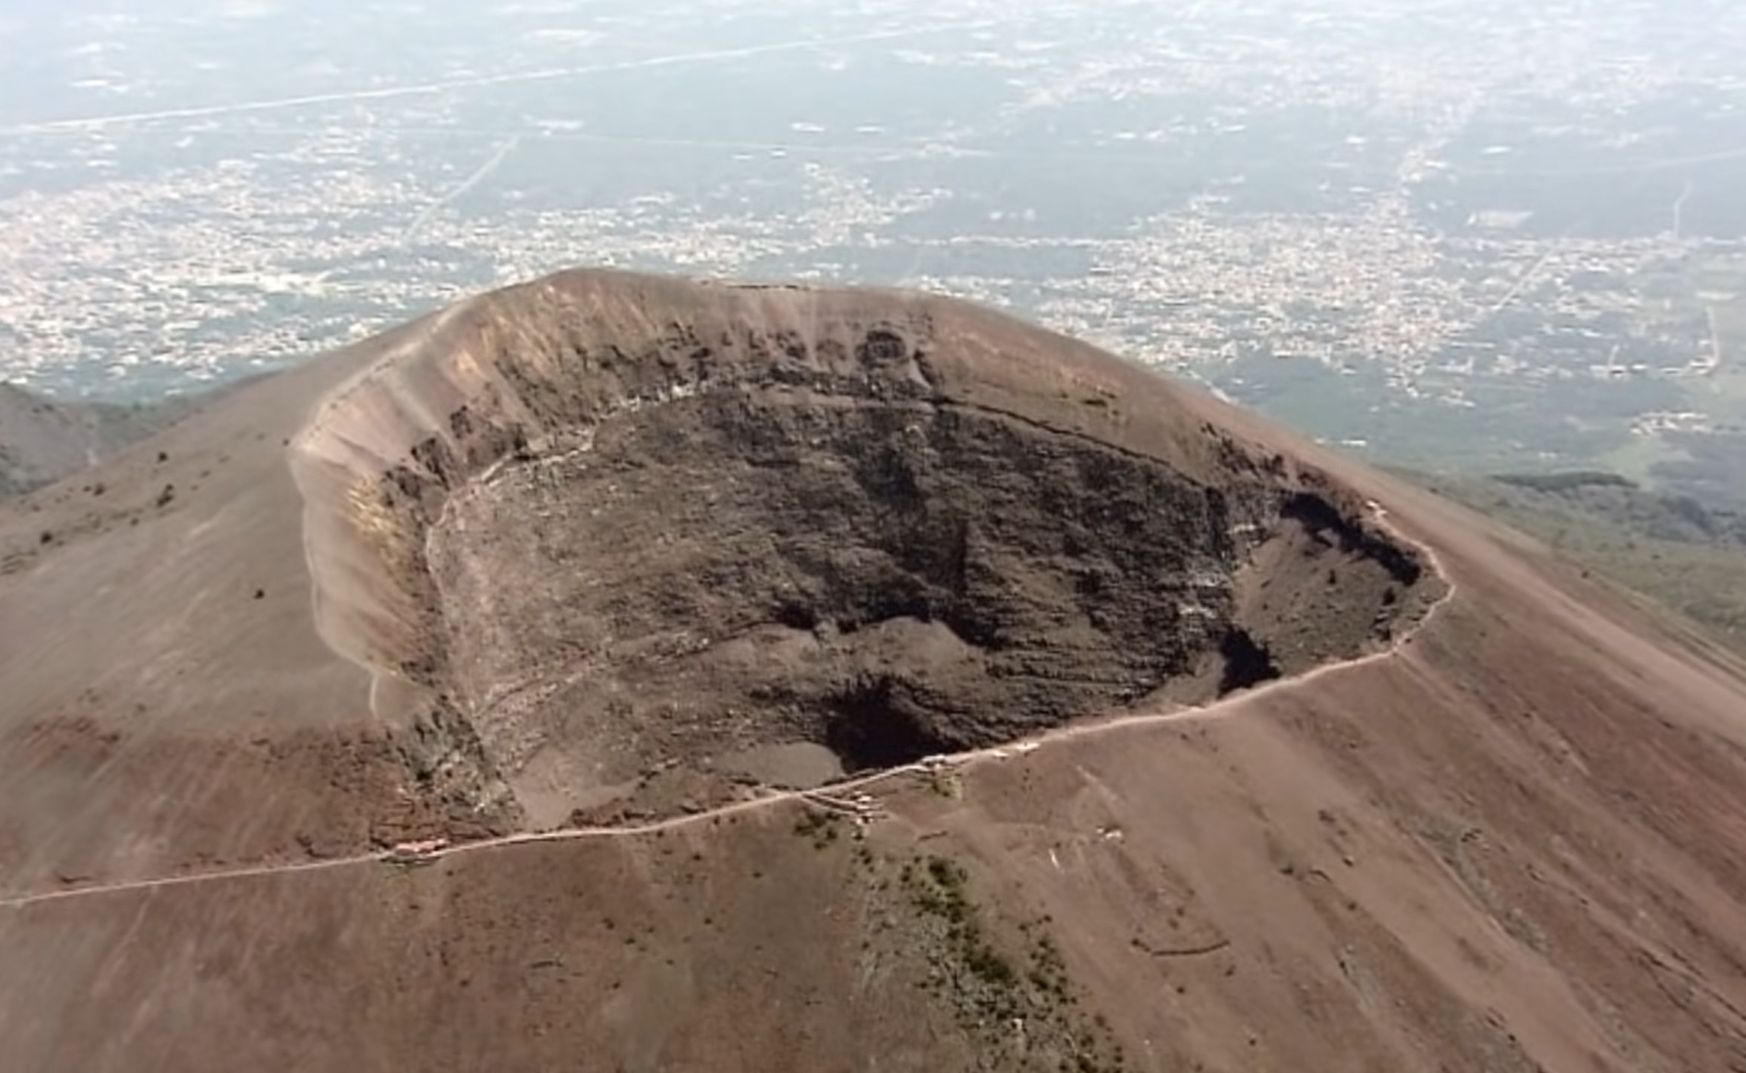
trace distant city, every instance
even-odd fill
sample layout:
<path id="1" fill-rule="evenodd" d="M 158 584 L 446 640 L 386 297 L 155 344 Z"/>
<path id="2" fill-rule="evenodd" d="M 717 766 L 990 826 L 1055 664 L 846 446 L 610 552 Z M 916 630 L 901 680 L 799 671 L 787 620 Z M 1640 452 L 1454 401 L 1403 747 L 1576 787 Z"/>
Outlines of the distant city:
<path id="1" fill-rule="evenodd" d="M 1010 308 L 1278 415 L 1324 441 L 1402 464 L 1526 470 L 1599 466 L 1697 493 L 1724 494 L 1746 457 L 1746 13 L 1732 3 L 1590 2 L 1304 0 L 1231 3 L 937 2 L 524 2 L 177 0 L 140 6 L 76 1 L 0 15 L 0 376 L 56 395 L 143 399 L 294 362 L 474 291 L 577 265 L 921 287 Z"/>

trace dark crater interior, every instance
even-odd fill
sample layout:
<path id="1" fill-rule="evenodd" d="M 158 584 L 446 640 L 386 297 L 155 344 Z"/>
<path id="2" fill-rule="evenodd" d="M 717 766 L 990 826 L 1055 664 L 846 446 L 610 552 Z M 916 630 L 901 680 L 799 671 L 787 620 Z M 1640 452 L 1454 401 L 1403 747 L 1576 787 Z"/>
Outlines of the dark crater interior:
<path id="1" fill-rule="evenodd" d="M 794 384 L 728 384 L 625 407 L 582 430 L 532 446 L 450 489 L 424 543 L 444 655 L 438 673 L 490 761 L 538 816 L 658 813 L 720 796 L 732 781 L 731 756 L 810 742 L 850 773 L 1013 739 L 1149 698 L 1194 703 L 1359 652 L 1388 636 L 1420 571 L 1416 561 L 1313 494 L 1276 488 L 1265 473 L 1221 487 L 1201 486 L 1156 460 L 1008 414 L 934 399 L 870 397 Z"/>

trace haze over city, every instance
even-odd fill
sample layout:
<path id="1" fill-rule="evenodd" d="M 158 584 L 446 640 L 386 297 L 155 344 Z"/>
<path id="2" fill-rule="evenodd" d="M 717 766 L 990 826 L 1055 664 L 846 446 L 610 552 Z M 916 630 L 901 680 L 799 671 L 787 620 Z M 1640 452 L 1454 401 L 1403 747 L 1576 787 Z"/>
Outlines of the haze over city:
<path id="1" fill-rule="evenodd" d="M 295 361 L 475 290 L 581 264 L 742 277 L 912 286 L 993 303 L 1201 382 L 1336 443 L 1391 461 L 1534 469 L 1597 465 L 1713 493 L 1716 465 L 1741 458 L 1746 390 L 1740 355 L 1746 268 L 1746 83 L 1738 61 L 1746 14 L 1730 3 L 1313 0 L 1307 3 L 799 2 L 282 3 L 181 1 L 148 6 L 93 3 L 7 5 L 0 26 L 0 375 L 57 394 L 144 398 Z"/>

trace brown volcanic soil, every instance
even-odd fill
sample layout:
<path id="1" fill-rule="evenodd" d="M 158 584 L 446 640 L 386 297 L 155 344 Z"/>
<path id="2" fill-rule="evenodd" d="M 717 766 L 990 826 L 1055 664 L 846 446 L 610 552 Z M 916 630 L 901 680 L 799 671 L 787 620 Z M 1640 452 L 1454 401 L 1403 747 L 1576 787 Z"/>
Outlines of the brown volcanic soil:
<path id="1" fill-rule="evenodd" d="M 475 302 L 238 394 L 104 467 L 104 504 L 55 485 L 0 514 L 0 775 L 0 1034 L 19 1069 L 1195 1069 L 1724 1070 L 1746 1064 L 1746 667 L 1501 529 L 1081 346 L 957 304 L 903 296 L 736 289 L 578 273 Z M 409 870 L 350 855 L 412 833 L 470 835 L 636 812 L 662 817 L 761 792 L 730 773 L 736 753 L 801 747 L 862 768 L 1059 727 L 1090 727 L 931 776 L 904 774 L 869 786 L 887 813 L 861 831 L 788 798 L 642 831 L 483 847 Z M 238 866 L 247 873 L 172 885 L 114 885 Z M 1292 677 L 1192 710 L 1273 670 Z M 1119 709 L 1157 718 L 1075 722 Z"/>
<path id="2" fill-rule="evenodd" d="M 34 488 L 88 468 L 130 443 L 171 425 L 192 410 L 191 399 L 175 398 L 148 405 L 56 401 L 9 383 L 0 382 L 0 498 Z"/>

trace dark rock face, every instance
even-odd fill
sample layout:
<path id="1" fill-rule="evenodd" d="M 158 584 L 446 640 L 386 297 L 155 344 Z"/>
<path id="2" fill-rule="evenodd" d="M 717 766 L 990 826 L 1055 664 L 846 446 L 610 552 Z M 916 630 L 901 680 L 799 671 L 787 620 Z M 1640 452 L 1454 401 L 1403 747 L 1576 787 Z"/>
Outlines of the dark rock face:
<path id="1" fill-rule="evenodd" d="M 667 736 L 682 753 L 773 733 L 826 743 L 852 770 L 1012 738 L 1138 698 L 1195 669 L 1232 619 L 1234 580 L 1248 548 L 1232 532 L 1257 523 L 1270 500 L 1259 487 L 1236 497 L 1097 443 L 962 406 L 858 401 L 794 390 L 734 390 L 673 402 L 603 424 L 589 447 L 515 467 L 451 506 L 430 542 L 455 664 L 472 683 L 561 679 L 565 684 L 532 707 L 536 723 L 576 719 L 609 735 Z M 623 709 L 605 722 L 604 695 L 621 697 Z M 522 704 L 520 693 L 483 722 Z"/>
<path id="2" fill-rule="evenodd" d="M 1265 645 L 1259 643 L 1241 626 L 1232 626 L 1220 641 L 1219 652 L 1225 666 L 1220 676 L 1219 693 L 1223 695 L 1280 678 L 1282 673 Z"/>

